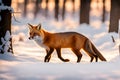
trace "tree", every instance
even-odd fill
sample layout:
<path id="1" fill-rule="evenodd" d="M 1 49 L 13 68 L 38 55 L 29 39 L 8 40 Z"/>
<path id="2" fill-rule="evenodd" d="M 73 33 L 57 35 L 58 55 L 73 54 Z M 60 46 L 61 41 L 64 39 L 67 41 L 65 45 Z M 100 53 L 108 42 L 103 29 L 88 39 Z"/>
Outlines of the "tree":
<path id="1" fill-rule="evenodd" d="M 12 52 L 13 54 L 12 45 L 11 30 L 11 16 L 12 8 L 10 7 L 11 5 L 11 0 L 4 0 L 0 1 L 0 7 L 1 5 L 0 10 L 1 10 L 0 13 L 0 53 L 2 53 L 2 54 L 6 52 Z"/>
<path id="2" fill-rule="evenodd" d="M 27 6 L 28 0 L 24 0 L 24 11 L 23 16 L 26 17 L 27 10 Z"/>
<path id="3" fill-rule="evenodd" d="M 118 33 L 119 22 L 120 16 L 120 0 L 111 0 L 111 8 L 110 15 L 110 19 L 109 32 L 117 32 Z"/>
<path id="4" fill-rule="evenodd" d="M 106 21 L 105 20 L 105 0 L 103 0 L 103 11 L 102 18 L 102 22 Z"/>
<path id="5" fill-rule="evenodd" d="M 62 19 L 63 21 L 65 17 L 65 13 L 66 5 L 65 7 L 66 1 L 67 0 L 64 0 L 63 5 L 62 15 Z"/>
<path id="6" fill-rule="evenodd" d="M 55 19 L 58 21 L 59 9 L 59 0 L 55 0 Z"/>
<path id="7" fill-rule="evenodd" d="M 72 0 L 73 8 L 73 15 L 75 12 L 75 0 Z"/>
<path id="8" fill-rule="evenodd" d="M 36 0 L 35 4 L 36 4 L 34 13 L 34 17 L 35 19 L 37 15 L 39 10 L 41 10 L 41 6 L 42 0 Z"/>
<path id="9" fill-rule="evenodd" d="M 46 0 L 46 4 L 45 13 L 46 18 L 48 15 L 48 4 L 49 0 Z"/>
<path id="10" fill-rule="evenodd" d="M 91 0 L 81 0 L 80 13 L 80 19 L 79 17 L 80 21 L 79 20 L 80 24 L 85 23 L 89 24 L 89 18 L 90 6 Z"/>
<path id="11" fill-rule="evenodd" d="M 34 18 L 36 18 L 38 12 L 39 6 L 39 0 L 36 0 L 35 5 L 36 3 L 34 14 Z"/>

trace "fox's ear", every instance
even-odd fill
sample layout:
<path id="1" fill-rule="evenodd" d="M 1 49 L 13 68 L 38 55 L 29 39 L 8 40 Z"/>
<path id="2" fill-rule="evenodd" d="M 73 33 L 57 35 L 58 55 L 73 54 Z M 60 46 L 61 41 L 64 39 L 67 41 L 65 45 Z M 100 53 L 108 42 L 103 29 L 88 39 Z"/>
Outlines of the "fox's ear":
<path id="1" fill-rule="evenodd" d="M 38 24 L 37 26 L 37 30 L 40 30 L 41 28 L 41 24 Z"/>
<path id="2" fill-rule="evenodd" d="M 32 29 L 34 27 L 32 25 L 28 23 L 29 27 L 29 29 Z"/>

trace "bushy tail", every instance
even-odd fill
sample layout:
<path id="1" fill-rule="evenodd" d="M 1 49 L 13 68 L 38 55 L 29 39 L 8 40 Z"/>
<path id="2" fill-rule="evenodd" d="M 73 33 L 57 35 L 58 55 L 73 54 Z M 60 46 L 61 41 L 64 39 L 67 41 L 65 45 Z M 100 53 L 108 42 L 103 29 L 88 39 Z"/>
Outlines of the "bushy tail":
<path id="1" fill-rule="evenodd" d="M 92 48 L 92 50 L 94 53 L 95 54 L 98 56 L 101 61 L 107 61 L 103 56 L 92 43 L 90 41 Z"/>

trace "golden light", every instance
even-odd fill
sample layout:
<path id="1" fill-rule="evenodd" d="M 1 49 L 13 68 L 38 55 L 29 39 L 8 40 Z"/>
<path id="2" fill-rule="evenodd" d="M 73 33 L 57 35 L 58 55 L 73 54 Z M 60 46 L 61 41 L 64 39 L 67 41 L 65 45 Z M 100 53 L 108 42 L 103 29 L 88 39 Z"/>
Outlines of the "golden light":
<path id="1" fill-rule="evenodd" d="M 59 0 L 59 8 L 62 9 L 63 7 L 63 0 Z"/>
<path id="2" fill-rule="evenodd" d="M 106 0 L 105 7 L 106 7 L 106 11 L 110 12 L 111 6 L 111 1 L 110 0 Z"/>
<path id="3" fill-rule="evenodd" d="M 46 8 L 46 4 L 45 0 L 43 0 L 41 6 L 44 10 Z"/>
<path id="4" fill-rule="evenodd" d="M 76 11 L 80 9 L 80 0 L 75 0 L 75 9 Z"/>
<path id="5" fill-rule="evenodd" d="M 73 7 L 72 4 L 73 3 L 69 0 L 66 2 L 66 11 L 67 11 L 71 12 Z"/>
<path id="6" fill-rule="evenodd" d="M 91 4 L 91 8 L 94 9 L 98 6 L 97 5 L 95 0 L 92 0 Z"/>
<path id="7" fill-rule="evenodd" d="M 49 0 L 48 7 L 49 11 L 53 11 L 55 6 L 54 0 Z"/>

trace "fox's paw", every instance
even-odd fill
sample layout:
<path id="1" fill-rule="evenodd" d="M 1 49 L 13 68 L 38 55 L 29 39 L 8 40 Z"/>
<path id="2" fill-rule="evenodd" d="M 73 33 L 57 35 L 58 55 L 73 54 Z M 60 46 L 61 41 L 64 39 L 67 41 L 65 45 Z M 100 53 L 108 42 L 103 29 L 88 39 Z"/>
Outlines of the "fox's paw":
<path id="1" fill-rule="evenodd" d="M 68 59 L 63 60 L 66 62 L 67 62 L 71 61 Z"/>

